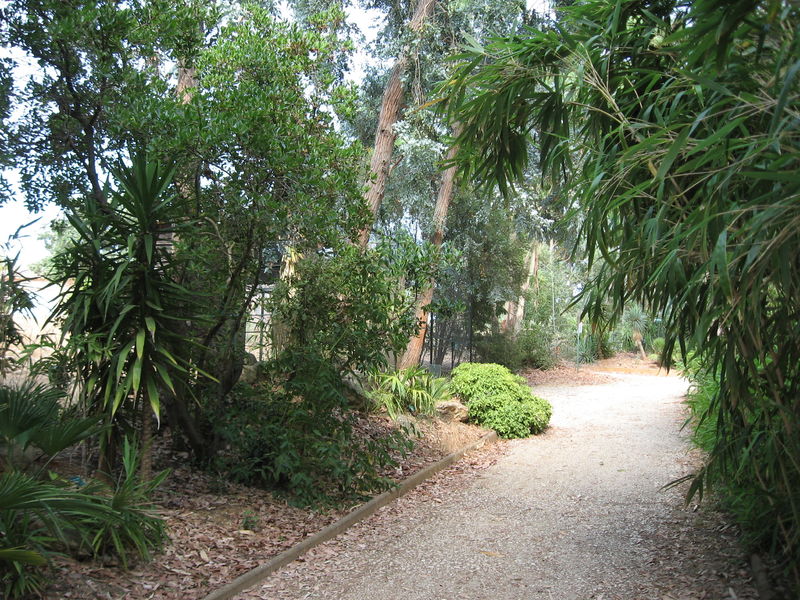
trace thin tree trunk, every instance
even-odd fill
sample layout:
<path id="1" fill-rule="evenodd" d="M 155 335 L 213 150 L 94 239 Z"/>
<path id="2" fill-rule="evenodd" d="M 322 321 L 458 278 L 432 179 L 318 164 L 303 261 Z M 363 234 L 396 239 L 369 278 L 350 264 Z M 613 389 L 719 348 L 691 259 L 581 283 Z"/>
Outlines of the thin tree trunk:
<path id="1" fill-rule="evenodd" d="M 370 209 L 372 217 L 371 223 L 359 233 L 359 245 L 362 249 L 367 247 L 372 227 L 376 219 L 384 194 L 390 171 L 390 164 L 396 136 L 393 126 L 398 120 L 405 90 L 403 79 L 409 62 L 410 52 L 405 49 L 394 65 L 384 91 L 375 138 L 374 147 L 370 165 L 370 178 L 364 198 Z M 419 0 L 409 25 L 411 31 L 416 34 L 432 12 L 436 0 Z"/>
<path id="2" fill-rule="evenodd" d="M 525 306 L 526 301 L 525 294 L 530 288 L 531 282 L 538 268 L 538 243 L 533 241 L 525 259 L 526 277 L 521 287 L 519 298 L 515 301 L 513 300 L 506 303 L 507 318 L 503 326 L 503 330 L 511 333 L 515 337 L 519 332 L 523 323 Z"/>
<path id="3" fill-rule="evenodd" d="M 398 369 L 403 369 L 419 364 L 421 359 L 428 326 L 429 313 L 427 309 L 431 302 L 436 282 L 430 279 L 425 291 L 417 301 L 415 315 L 419 324 L 419 331 L 409 342 L 405 352 L 398 363 Z M 442 244 L 447 214 L 453 196 L 455 177 L 458 168 L 454 165 L 445 170 L 437 197 L 433 221 L 434 229 L 431 242 L 438 249 Z M 447 161 L 452 161 L 457 153 L 458 147 L 454 145 L 450 149 L 447 156 Z M 455 125 L 453 133 L 454 139 L 459 133 L 459 127 Z"/>
<path id="4" fill-rule="evenodd" d="M 639 350 L 642 361 L 647 361 L 647 356 L 643 346 L 642 340 L 642 336 L 640 332 L 634 332 L 634 340 Z"/>
<path id="5" fill-rule="evenodd" d="M 141 481 L 150 481 L 152 473 L 152 425 L 151 406 L 146 391 L 142 396 L 141 400 L 140 415 L 140 446 L 139 448 L 141 461 L 140 461 L 138 474 Z"/>

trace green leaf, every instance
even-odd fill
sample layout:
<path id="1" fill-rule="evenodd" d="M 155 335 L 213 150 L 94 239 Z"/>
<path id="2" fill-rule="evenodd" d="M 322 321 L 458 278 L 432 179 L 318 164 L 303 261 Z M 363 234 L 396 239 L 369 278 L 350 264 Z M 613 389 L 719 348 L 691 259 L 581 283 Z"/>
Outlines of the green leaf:
<path id="1" fill-rule="evenodd" d="M 144 353 L 144 349 L 146 337 L 146 331 L 143 329 L 139 329 L 136 334 L 135 344 L 136 346 L 136 353 L 139 360 L 143 359 Z"/>
<path id="2" fill-rule="evenodd" d="M 656 177 L 657 180 L 663 180 L 671 168 L 673 163 L 685 146 L 691 129 L 690 126 L 685 126 L 681 131 L 669 148 L 659 167 Z"/>

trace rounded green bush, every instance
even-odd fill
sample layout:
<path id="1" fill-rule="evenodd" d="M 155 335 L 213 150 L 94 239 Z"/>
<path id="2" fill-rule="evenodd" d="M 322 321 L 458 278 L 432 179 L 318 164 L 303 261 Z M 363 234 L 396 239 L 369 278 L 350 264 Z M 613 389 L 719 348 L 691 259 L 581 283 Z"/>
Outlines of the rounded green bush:
<path id="1" fill-rule="evenodd" d="M 513 393 L 519 388 L 526 385 L 525 380 L 521 377 L 513 374 L 504 366 L 492 363 L 462 363 L 452 371 L 451 392 L 460 397 L 463 402 L 468 403 L 477 396 L 502 394 L 503 393 Z"/>
<path id="2" fill-rule="evenodd" d="M 504 367 L 494 364 L 465 363 L 454 369 L 451 390 L 467 404 L 470 421 L 496 431 L 499 436 L 507 438 L 525 437 L 543 431 L 548 425 L 552 412 L 552 407 L 548 401 L 533 395 L 523 378 L 514 375 Z"/>

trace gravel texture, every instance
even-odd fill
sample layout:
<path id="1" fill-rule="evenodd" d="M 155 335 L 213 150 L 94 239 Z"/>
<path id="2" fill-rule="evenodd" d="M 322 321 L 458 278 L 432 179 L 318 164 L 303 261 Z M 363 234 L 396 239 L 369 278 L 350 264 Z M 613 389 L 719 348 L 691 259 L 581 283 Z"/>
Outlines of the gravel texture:
<path id="1" fill-rule="evenodd" d="M 688 384 L 676 376 L 614 375 L 609 382 L 596 385 L 551 385 L 534 387 L 534 393 L 550 400 L 555 408 L 550 428 L 541 436 L 501 444 L 496 462 L 465 477 L 444 475 L 292 564 L 255 588 L 239 596 L 240 600 L 309 598 L 351 600 L 587 599 L 756 599 L 744 558 L 736 543 L 735 531 L 711 508 L 684 507 L 682 489 L 662 490 L 662 486 L 690 472 L 698 463 L 681 430 L 686 414 L 681 400 Z"/>

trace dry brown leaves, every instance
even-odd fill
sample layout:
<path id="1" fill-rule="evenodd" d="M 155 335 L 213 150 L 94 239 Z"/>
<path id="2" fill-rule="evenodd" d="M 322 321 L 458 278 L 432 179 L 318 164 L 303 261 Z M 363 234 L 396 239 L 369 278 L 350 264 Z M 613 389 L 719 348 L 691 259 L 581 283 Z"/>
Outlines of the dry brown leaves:
<path id="1" fill-rule="evenodd" d="M 228 483 L 185 467 L 188 455 L 170 452 L 168 440 L 163 438 L 154 454 L 159 468 L 171 468 L 172 472 L 154 500 L 167 523 L 170 540 L 165 549 L 150 562 L 125 571 L 117 566 L 61 559 L 55 564 L 52 583 L 44 596 L 47 600 L 72 599 L 144 600 L 149 599 L 174 600 L 202 597 L 329 525 L 354 507 L 321 512 L 293 507 L 266 491 Z M 421 434 L 411 455 L 399 460 L 399 466 L 385 475 L 399 481 L 452 452 L 456 444 L 460 447 L 478 438 L 486 432 L 479 428 L 462 424 L 447 424 L 436 421 L 419 421 L 415 426 Z M 382 435 L 393 426 L 385 417 L 362 418 L 357 425 L 357 434 L 365 438 Z M 452 478 L 474 466 L 474 457 L 447 470 Z M 418 494 L 425 494 L 429 486 L 423 483 Z M 317 557 L 327 550 L 315 550 Z"/>

